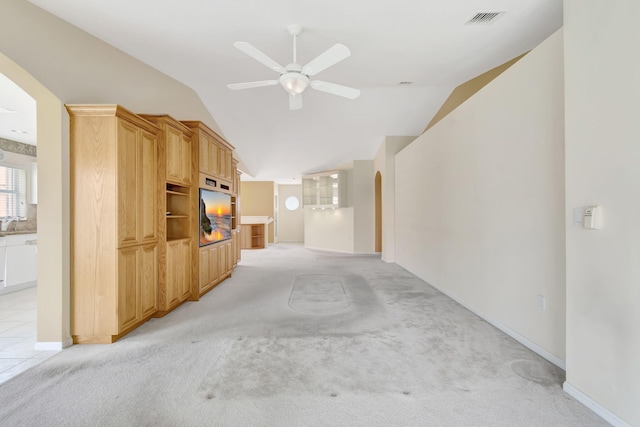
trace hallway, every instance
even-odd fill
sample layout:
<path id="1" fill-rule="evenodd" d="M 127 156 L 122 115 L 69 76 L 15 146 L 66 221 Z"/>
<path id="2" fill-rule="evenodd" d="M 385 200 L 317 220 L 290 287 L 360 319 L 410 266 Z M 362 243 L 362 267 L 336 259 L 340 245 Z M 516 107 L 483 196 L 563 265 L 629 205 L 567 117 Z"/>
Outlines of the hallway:
<path id="1" fill-rule="evenodd" d="M 128 425 L 315 426 L 467 425 L 498 426 L 598 426 L 607 424 L 561 390 L 565 372 L 544 360 L 430 286 L 394 264 L 386 264 L 375 256 L 357 256 L 306 250 L 299 245 L 277 244 L 264 250 L 244 251 L 234 276 L 196 302 L 186 303 L 162 319 L 153 319 L 112 345 L 75 345 L 0 386 L 0 418 L 9 424 L 124 426 Z"/>

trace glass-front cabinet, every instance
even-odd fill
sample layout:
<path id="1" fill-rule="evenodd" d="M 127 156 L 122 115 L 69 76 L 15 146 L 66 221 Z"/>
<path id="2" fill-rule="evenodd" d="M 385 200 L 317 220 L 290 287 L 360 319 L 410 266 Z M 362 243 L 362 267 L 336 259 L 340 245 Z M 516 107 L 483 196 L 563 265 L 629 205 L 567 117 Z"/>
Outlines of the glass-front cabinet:
<path id="1" fill-rule="evenodd" d="M 314 208 L 334 208 L 345 207 L 348 205 L 347 196 L 347 171 L 331 171 L 305 176 L 302 178 L 303 188 L 303 206 Z"/>

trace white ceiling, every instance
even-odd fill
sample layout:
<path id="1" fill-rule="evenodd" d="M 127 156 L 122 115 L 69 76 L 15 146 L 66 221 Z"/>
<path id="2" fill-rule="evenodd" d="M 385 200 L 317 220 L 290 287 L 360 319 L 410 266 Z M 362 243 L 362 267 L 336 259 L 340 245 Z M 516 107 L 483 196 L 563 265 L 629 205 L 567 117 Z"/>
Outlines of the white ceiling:
<path id="1" fill-rule="evenodd" d="M 37 138 L 36 129 L 36 101 L 12 81 L 7 78 L 4 74 L 0 73 L 0 138 L 26 143 L 32 145 L 36 145 Z"/>
<path id="2" fill-rule="evenodd" d="M 293 182 L 303 174 L 330 169 L 357 159 L 372 159 L 386 135 L 419 135 L 454 87 L 536 46 L 562 25 L 562 2 L 558 0 L 349 0 L 245 0 L 233 1 L 211 0 L 91 0 L 29 0 L 37 5 L 193 88 L 198 94 L 255 179 Z M 304 109 L 289 111 L 287 95 L 279 85 L 232 92 L 226 83 L 276 79 L 278 74 L 232 47 L 235 41 L 249 42 L 282 65 L 292 62 L 292 40 L 285 28 L 292 23 L 302 24 L 306 29 L 298 39 L 298 62 L 304 64 L 338 42 L 350 47 L 352 56 L 317 75 L 318 79 L 361 89 L 361 96 L 355 101 L 308 89 L 304 93 Z M 507 12 L 490 25 L 465 25 L 477 12 Z M 398 86 L 400 81 L 410 81 L 412 85 Z"/>

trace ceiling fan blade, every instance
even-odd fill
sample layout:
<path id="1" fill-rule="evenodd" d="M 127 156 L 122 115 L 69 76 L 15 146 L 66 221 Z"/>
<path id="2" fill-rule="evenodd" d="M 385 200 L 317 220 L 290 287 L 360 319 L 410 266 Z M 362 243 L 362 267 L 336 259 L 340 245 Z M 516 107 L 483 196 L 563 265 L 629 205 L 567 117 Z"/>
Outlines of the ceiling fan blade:
<path id="1" fill-rule="evenodd" d="M 289 97 L 289 106 L 290 110 L 296 110 L 301 109 L 303 105 L 302 100 L 302 94 L 298 94 L 296 95 L 290 94 Z"/>
<path id="2" fill-rule="evenodd" d="M 360 94 L 360 90 L 353 88 L 332 83 L 316 80 L 310 81 L 310 86 L 314 89 L 336 95 L 350 99 L 354 99 L 358 98 Z"/>
<path id="3" fill-rule="evenodd" d="M 338 43 L 333 46 L 304 66 L 301 73 L 312 76 L 324 70 L 350 56 L 351 54 L 350 50 L 345 46 Z"/>
<path id="4" fill-rule="evenodd" d="M 239 41 L 234 43 L 235 47 L 246 54 L 269 68 L 282 74 L 286 72 L 285 68 L 283 67 L 265 54 L 250 44 L 246 42 L 241 42 Z"/>
<path id="5" fill-rule="evenodd" d="M 230 84 L 226 84 L 229 89 L 237 90 L 268 86 L 278 85 L 278 80 L 266 80 L 264 81 L 259 81 L 240 83 Z"/>

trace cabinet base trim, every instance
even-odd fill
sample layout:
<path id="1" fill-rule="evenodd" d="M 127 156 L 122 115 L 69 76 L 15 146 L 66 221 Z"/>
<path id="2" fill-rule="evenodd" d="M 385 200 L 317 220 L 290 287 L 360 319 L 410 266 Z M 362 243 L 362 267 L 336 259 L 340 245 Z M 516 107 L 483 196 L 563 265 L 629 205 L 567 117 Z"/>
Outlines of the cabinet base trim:
<path id="1" fill-rule="evenodd" d="M 121 336 L 115 335 L 93 335 L 89 336 L 77 335 L 72 335 L 73 343 L 76 344 L 109 344 L 114 342 Z"/>

